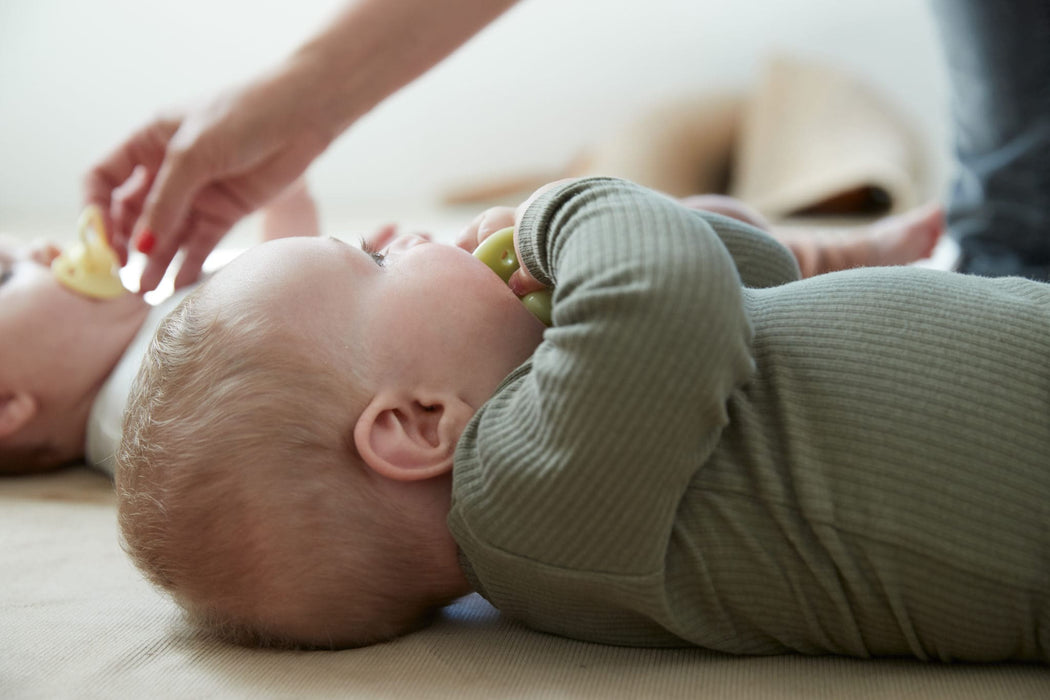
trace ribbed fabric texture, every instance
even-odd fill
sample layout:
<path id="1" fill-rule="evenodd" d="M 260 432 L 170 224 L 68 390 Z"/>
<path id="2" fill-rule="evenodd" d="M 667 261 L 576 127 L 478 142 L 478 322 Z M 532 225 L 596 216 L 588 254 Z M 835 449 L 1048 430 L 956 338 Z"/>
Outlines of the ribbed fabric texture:
<path id="1" fill-rule="evenodd" d="M 803 652 L 977 660 L 1050 659 L 1050 459 L 1050 286 L 1018 279 L 990 280 L 910 268 L 864 269 L 799 281 L 788 252 L 763 233 L 721 217 L 688 211 L 669 199 L 620 180 L 594 179 L 562 186 L 534 202 L 519 230 L 523 260 L 536 277 L 555 286 L 552 327 L 530 362 L 511 375 L 472 421 L 457 450 L 450 526 L 462 550 L 465 570 L 484 595 L 506 614 L 539 629 L 586 640 L 632 645 L 696 645 L 737 653 Z"/>

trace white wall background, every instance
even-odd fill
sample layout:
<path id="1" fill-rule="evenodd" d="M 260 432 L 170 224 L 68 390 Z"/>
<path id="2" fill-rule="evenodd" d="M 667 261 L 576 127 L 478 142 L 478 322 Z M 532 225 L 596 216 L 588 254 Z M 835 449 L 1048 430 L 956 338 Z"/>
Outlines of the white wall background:
<path id="1" fill-rule="evenodd" d="M 384 210 L 388 218 L 430 207 L 445 187 L 484 176 L 560 166 L 583 145 L 631 119 L 648 102 L 687 92 L 750 83 L 765 52 L 777 48 L 831 61 L 864 75 L 925 128 L 937 153 L 946 151 L 946 96 L 936 32 L 926 4 L 920 0 L 525 0 L 427 76 L 394 96 L 352 128 L 312 168 L 311 183 L 327 215 L 339 217 Z M 0 0 L 0 231 L 71 221 L 79 210 L 79 177 L 90 164 L 161 107 L 199 97 L 249 76 L 285 55 L 343 3 L 339 0 L 184 0 L 178 3 L 143 0 Z"/>

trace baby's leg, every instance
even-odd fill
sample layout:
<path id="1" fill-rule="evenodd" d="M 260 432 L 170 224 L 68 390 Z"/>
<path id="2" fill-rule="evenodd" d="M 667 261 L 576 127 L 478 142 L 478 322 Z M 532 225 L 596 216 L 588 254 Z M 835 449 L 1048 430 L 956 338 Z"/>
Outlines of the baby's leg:
<path id="1" fill-rule="evenodd" d="M 901 265 L 930 257 L 944 229 L 944 212 L 939 205 L 931 204 L 900 215 L 884 218 L 870 225 L 846 230 L 829 230 L 773 227 L 773 236 L 791 250 L 798 262 L 804 278 L 835 271 L 857 267 Z"/>
<path id="2" fill-rule="evenodd" d="M 316 205 L 309 191 L 304 178 L 299 178 L 265 207 L 262 213 L 262 239 L 266 241 L 284 237 L 305 236 L 316 236 L 320 234 L 319 218 Z"/>

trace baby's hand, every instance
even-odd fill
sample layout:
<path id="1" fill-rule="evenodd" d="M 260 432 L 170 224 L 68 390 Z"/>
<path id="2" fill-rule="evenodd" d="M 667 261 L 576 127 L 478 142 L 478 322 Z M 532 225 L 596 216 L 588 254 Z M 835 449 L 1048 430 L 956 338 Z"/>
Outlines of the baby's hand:
<path id="1" fill-rule="evenodd" d="M 471 253 L 487 238 L 498 231 L 513 226 L 515 230 L 514 242 L 516 256 L 521 260 L 520 248 L 518 240 L 518 225 L 524 213 L 533 200 L 552 188 L 579 178 L 566 178 L 549 183 L 540 187 L 528 198 L 516 208 L 504 206 L 491 207 L 480 214 L 471 222 L 457 238 L 456 245 Z M 512 274 L 507 285 L 517 296 L 522 297 L 536 291 L 543 290 L 547 287 L 535 279 L 523 264 Z"/>
<path id="2" fill-rule="evenodd" d="M 493 234 L 509 227 L 515 227 L 515 254 L 521 259 L 517 238 L 517 212 L 522 210 L 504 206 L 498 206 L 487 209 L 476 217 L 459 235 L 456 240 L 457 246 L 473 254 L 479 245 Z M 523 266 L 512 274 L 508 282 L 508 286 L 518 297 L 547 288 L 532 277 Z"/>
<path id="3" fill-rule="evenodd" d="M 513 223 L 515 227 L 515 250 L 519 260 L 522 259 L 518 240 L 519 224 L 525 212 L 533 201 L 546 192 L 558 186 L 572 182 L 581 178 L 564 178 L 549 183 L 538 188 L 523 202 L 513 211 Z M 536 280 L 527 269 L 525 265 L 521 265 L 512 275 L 507 283 L 509 287 L 517 296 L 522 297 L 534 292 L 546 289 L 545 285 Z"/>
<path id="4" fill-rule="evenodd" d="M 487 209 L 477 216 L 459 235 L 456 240 L 456 245 L 472 254 L 479 244 L 494 233 L 507 227 L 516 226 L 514 207 L 498 206 Z"/>

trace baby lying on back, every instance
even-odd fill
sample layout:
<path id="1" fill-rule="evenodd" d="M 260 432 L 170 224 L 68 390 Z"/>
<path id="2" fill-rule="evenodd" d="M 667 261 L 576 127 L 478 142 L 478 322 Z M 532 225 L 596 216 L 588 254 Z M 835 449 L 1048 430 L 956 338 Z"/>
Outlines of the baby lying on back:
<path id="1" fill-rule="evenodd" d="M 454 248 L 407 236 L 365 251 L 331 239 L 290 239 L 262 245 L 239 258 L 186 299 L 159 329 L 133 391 L 118 457 L 121 529 L 135 561 L 201 623 L 237 640 L 325 648 L 369 644 L 413 630 L 439 606 L 474 589 L 510 617 L 544 631 L 596 642 L 643 646 L 694 645 L 740 654 L 825 653 L 987 661 L 1050 658 L 1048 531 L 1050 420 L 1050 286 L 1019 279 L 990 280 L 916 268 L 856 269 L 802 280 L 790 252 L 757 227 L 687 206 L 625 181 L 594 178 L 545 187 L 516 211 L 516 245 L 522 265 L 508 286 L 468 252 L 497 228 L 482 217 Z M 546 329 L 516 298 L 539 287 L 553 288 L 552 325 Z"/>

